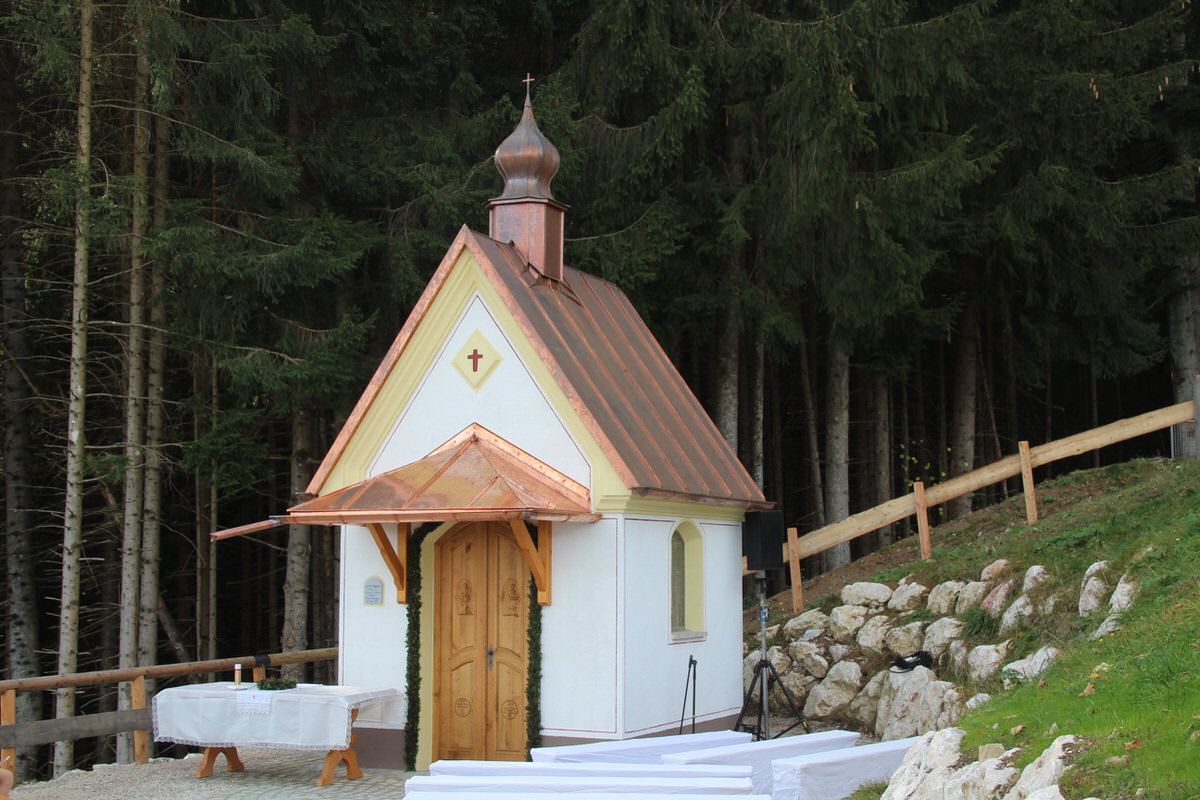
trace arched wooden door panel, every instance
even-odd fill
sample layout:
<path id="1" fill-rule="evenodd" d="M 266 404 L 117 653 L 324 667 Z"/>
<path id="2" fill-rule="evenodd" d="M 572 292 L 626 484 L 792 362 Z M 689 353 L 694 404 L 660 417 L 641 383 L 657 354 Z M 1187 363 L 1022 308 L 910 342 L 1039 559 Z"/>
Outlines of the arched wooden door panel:
<path id="1" fill-rule="evenodd" d="M 435 754 L 438 759 L 524 760 L 526 748 L 525 697 L 527 674 L 528 567 L 507 526 L 499 523 L 469 523 L 455 528 L 436 544 L 438 593 L 436 610 L 434 700 L 436 716 Z"/>

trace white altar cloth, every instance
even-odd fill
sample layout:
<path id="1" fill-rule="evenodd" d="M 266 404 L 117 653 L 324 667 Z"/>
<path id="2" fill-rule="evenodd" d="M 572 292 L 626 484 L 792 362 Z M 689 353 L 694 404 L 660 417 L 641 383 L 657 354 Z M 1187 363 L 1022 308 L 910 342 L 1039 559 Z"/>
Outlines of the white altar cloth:
<path id="1" fill-rule="evenodd" d="M 737 765 L 682 765 L 576 762 L 524 762 L 465 760 L 439 760 L 431 764 L 429 770 L 431 775 L 477 776 L 482 775 L 504 776 L 511 775 L 524 776 L 595 777 L 690 777 L 713 778 L 749 778 L 752 772 L 750 767 Z"/>
<path id="2" fill-rule="evenodd" d="M 741 731 L 724 730 L 700 733 L 649 737 L 634 739 L 604 741 L 584 744 L 537 748 L 531 749 L 531 760 L 537 762 L 554 762 L 661 763 L 660 758 L 665 754 L 747 742 L 751 741 L 751 734 Z"/>
<path id="3" fill-rule="evenodd" d="M 581 793 L 591 797 L 595 793 L 646 795 L 664 795 L 745 796 L 751 794 L 751 780 L 747 778 L 682 778 L 628 777 L 478 776 L 430 775 L 410 777 L 405 784 L 405 798 L 410 797 L 414 792 L 436 794 L 452 800 L 463 793 L 479 793 L 485 795 L 529 795 Z"/>
<path id="4" fill-rule="evenodd" d="M 861 785 L 872 782 L 889 780 L 900 766 L 907 752 L 919 737 L 913 737 L 832 751 L 776 760 L 773 767 L 773 783 L 772 796 L 774 800 L 840 800 L 850 795 Z"/>
<path id="5" fill-rule="evenodd" d="M 253 746 L 269 748 L 325 751 L 349 749 L 353 709 L 401 696 L 396 689 L 301 684 L 294 689 L 264 692 L 253 689 L 234 690 L 231 681 L 168 688 L 153 697 L 153 717 L 155 740 L 204 747 L 234 747 Z M 261 713 L 264 705 L 269 706 L 267 713 Z M 249 702 L 239 700 L 245 694 Z"/>
<path id="6" fill-rule="evenodd" d="M 805 754 L 853 747 L 861 734 L 852 731 L 831 730 L 815 733 L 798 735 L 705 749 L 691 752 L 674 753 L 661 756 L 664 764 L 727 764 L 748 765 L 753 768 L 753 792 L 773 795 L 772 780 L 772 763 L 777 759 L 799 756 Z"/>

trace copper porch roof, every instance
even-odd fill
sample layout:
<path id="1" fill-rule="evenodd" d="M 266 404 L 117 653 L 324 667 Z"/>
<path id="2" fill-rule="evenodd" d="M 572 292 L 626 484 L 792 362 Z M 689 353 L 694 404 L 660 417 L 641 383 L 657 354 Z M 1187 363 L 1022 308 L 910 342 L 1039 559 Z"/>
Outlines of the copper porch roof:
<path id="1" fill-rule="evenodd" d="M 288 510 L 287 521 L 294 524 L 365 524 L 371 522 L 429 521 L 487 519 L 595 520 L 586 488 L 482 427 L 474 423 L 421 460 L 409 464 L 298 505 Z"/>
<path id="2" fill-rule="evenodd" d="M 549 281 L 527 266 L 513 245 L 500 243 L 463 227 L 311 482 L 307 492 L 316 496 L 423 318 L 464 248 L 470 251 L 626 486 L 636 494 L 758 508 L 770 506 L 623 292 L 615 284 L 566 266 L 562 281 Z"/>

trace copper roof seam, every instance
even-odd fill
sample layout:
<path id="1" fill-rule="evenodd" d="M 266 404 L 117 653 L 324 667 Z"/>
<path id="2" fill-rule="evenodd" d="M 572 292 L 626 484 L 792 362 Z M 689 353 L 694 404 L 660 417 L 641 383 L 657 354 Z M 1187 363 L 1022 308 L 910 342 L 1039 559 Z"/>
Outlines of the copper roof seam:
<path id="1" fill-rule="evenodd" d="M 680 374 L 656 340 L 642 336 L 640 342 L 630 344 L 658 362 L 658 372 L 676 382 L 676 392 L 672 395 L 663 394 L 668 407 L 679 423 L 684 436 L 691 441 L 696 460 L 708 467 L 703 472 L 697 468 L 697 476 L 703 483 L 709 483 L 702 476 L 706 473 L 717 481 L 719 485 L 708 484 L 707 488 L 714 491 L 719 488 L 732 498 L 739 491 L 761 491 L 749 479 L 744 467 Z M 614 298 L 630 324 L 635 318 L 640 319 L 627 296 L 622 293 Z M 681 410 L 673 405 L 676 400 L 690 405 L 687 416 L 695 418 L 697 425 L 686 424 Z M 739 480 L 734 484 L 729 481 L 731 471 L 734 477 L 745 476 L 746 481 Z M 714 463 L 713 457 L 718 453 L 722 454 L 721 464 Z M 618 328 L 623 327 L 618 320 L 614 320 Z M 700 441 L 699 434 L 704 434 L 705 441 Z"/>
<path id="2" fill-rule="evenodd" d="M 707 483 L 695 469 L 688 470 L 689 475 L 680 470 L 675 461 L 660 447 L 661 436 L 653 434 L 648 425 L 649 417 L 661 418 L 663 407 L 671 408 L 671 399 L 661 391 L 653 399 L 645 387 L 661 385 L 661 378 L 668 378 L 676 370 L 672 364 L 670 371 L 649 369 L 644 357 L 635 358 L 633 367 L 640 373 L 636 378 L 625 382 L 632 387 L 632 391 L 624 391 L 622 395 L 632 407 L 633 392 L 641 401 L 641 406 L 648 410 L 650 414 L 636 413 L 638 409 L 630 407 L 630 416 L 642 429 L 641 439 L 630 443 L 642 453 L 646 452 L 640 442 L 647 442 L 658 457 L 653 460 L 646 455 L 642 456 L 648 472 L 664 485 L 668 482 L 654 465 L 655 460 L 664 465 L 680 489 L 695 488 L 694 483 Z M 594 282 L 585 278 L 588 288 L 597 298 L 596 307 L 607 317 L 607 327 L 597 320 L 598 327 L 612 329 L 626 344 L 626 349 L 635 355 L 642 351 L 650 332 L 641 318 L 620 320 L 613 315 L 613 304 L 624 310 L 623 293 L 612 284 L 601 279 Z M 677 427 L 687 431 L 687 424 L 676 414 Z M 622 368 L 632 371 L 622 358 L 616 357 L 616 361 Z M 609 292 L 609 299 L 600 299 L 600 290 Z M 660 421 L 658 434 L 668 430 Z"/>
<path id="3" fill-rule="evenodd" d="M 470 440 L 462 443 L 457 450 L 437 472 L 418 489 L 413 494 L 411 498 L 403 504 L 402 508 L 409 508 L 411 503 L 415 499 L 423 496 L 431 485 L 446 472 L 446 470 L 456 462 L 470 445 Z"/>
<path id="4" fill-rule="evenodd" d="M 578 396 L 594 417 L 609 439 L 608 432 L 609 428 L 620 431 L 627 441 L 630 435 L 619 415 L 615 413 L 607 397 L 579 364 L 577 358 L 560 361 L 556 358 L 565 379 L 573 387 L 577 383 L 592 386 L 591 396 L 594 400 L 593 404 L 582 401 L 582 394 L 577 390 Z M 572 350 L 554 320 L 547 314 L 541 298 L 528 294 L 527 299 L 542 311 L 535 321 L 533 315 L 527 314 L 535 327 L 534 331 L 539 339 L 547 349 L 549 357 L 554 358 L 547 333 L 551 335 L 555 346 L 567 354 L 572 354 Z M 625 485 L 630 486 L 638 481 L 627 460 L 621 455 L 621 460 L 630 471 L 630 478 Z M 608 426 L 603 423 L 598 415 L 598 411 L 603 411 L 608 417 Z M 570 315 L 559 315 L 570 323 Z M 556 298 L 545 298 L 550 301 Z M 579 327 L 573 326 L 577 332 Z M 582 309 L 587 312 L 587 306 Z M 586 340 L 586 336 L 579 339 Z"/>
<path id="5" fill-rule="evenodd" d="M 546 367 L 557 382 L 558 386 L 622 481 L 628 486 L 635 485 L 636 480 L 624 457 L 595 414 L 575 387 L 559 361 L 549 349 L 519 300 L 519 295 L 510 289 L 503 270 L 490 259 L 483 266 L 496 278 L 495 287 L 500 292 L 515 320 Z M 520 277 L 518 271 L 521 267 L 514 262 L 509 253 L 512 248 L 486 238 L 480 237 L 499 253 L 503 262 L 511 267 L 513 277 L 519 281 Z M 528 292 L 520 293 L 527 296 Z"/>
<path id="6" fill-rule="evenodd" d="M 463 225 L 407 318 L 369 382 L 307 486 L 306 493 L 318 495 L 376 399 L 415 332 L 442 288 L 448 275 L 467 242 L 469 227 Z"/>
<path id="7" fill-rule="evenodd" d="M 590 509 L 590 496 L 585 492 L 581 495 L 571 495 L 555 482 L 546 479 L 544 475 L 523 460 L 512 460 L 507 463 L 516 468 L 517 474 L 507 473 L 493 462 L 487 453 L 482 454 L 515 495 L 529 501 L 540 499 L 547 501 L 554 499 L 560 504 L 573 503 L 579 508 Z"/>
<path id="8" fill-rule="evenodd" d="M 473 508 L 476 507 L 480 497 L 484 494 L 501 479 L 501 475 L 497 474 L 487 481 L 483 486 L 471 499 L 468 506 Z"/>
<path id="9" fill-rule="evenodd" d="M 477 423 L 472 423 L 472 428 L 476 429 L 481 446 L 480 451 L 486 455 L 486 449 L 495 449 L 525 468 L 539 474 L 549 481 L 563 487 L 563 491 L 584 496 L 588 495 L 587 487 L 549 465 Z"/>

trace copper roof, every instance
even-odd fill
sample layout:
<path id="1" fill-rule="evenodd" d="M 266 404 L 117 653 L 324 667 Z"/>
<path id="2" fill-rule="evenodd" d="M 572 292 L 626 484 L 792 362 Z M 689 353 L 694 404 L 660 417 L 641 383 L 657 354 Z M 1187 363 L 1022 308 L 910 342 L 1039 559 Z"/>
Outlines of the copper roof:
<path id="1" fill-rule="evenodd" d="M 422 459 L 290 508 L 286 521 L 295 524 L 365 524 L 373 522 L 522 519 L 594 521 L 588 489 L 475 423 Z"/>
<path id="2" fill-rule="evenodd" d="M 463 227 L 310 484 L 308 492 L 316 495 L 393 369 L 464 248 L 471 252 L 626 486 L 636 494 L 749 507 L 769 507 L 762 494 L 629 301 L 617 285 L 567 266 L 562 282 L 547 281 L 525 265 L 513 245 L 503 244 Z"/>

